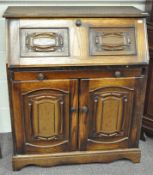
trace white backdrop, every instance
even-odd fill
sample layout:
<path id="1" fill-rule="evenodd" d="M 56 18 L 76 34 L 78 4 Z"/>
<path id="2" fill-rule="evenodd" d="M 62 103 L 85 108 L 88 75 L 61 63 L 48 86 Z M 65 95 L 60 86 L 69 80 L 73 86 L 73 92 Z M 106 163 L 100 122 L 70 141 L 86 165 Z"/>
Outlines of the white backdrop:
<path id="1" fill-rule="evenodd" d="M 5 38 L 5 19 L 2 18 L 2 16 L 5 10 L 8 6 L 22 5 L 45 5 L 55 5 L 53 6 L 63 5 L 67 6 L 68 5 L 88 5 L 92 6 L 115 5 L 124 6 L 122 5 L 134 6 L 142 10 L 144 10 L 145 6 L 145 0 L 119 0 L 121 1 L 115 0 L 41 0 L 0 0 L 0 132 L 10 132 L 11 130 L 10 118 L 9 109 L 8 97 L 7 84 L 6 73 L 5 66 L 7 61 L 5 55 L 6 55 Z"/>

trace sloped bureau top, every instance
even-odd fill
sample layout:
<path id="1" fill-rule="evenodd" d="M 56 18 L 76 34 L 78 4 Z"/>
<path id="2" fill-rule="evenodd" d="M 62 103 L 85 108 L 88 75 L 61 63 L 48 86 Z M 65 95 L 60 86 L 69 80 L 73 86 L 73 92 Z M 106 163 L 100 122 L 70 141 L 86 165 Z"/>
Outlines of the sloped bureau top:
<path id="1" fill-rule="evenodd" d="M 3 16 L 7 18 L 8 30 L 8 62 L 9 66 L 76 66 L 109 65 L 148 64 L 148 54 L 146 30 L 146 18 L 147 14 L 133 7 L 23 7 L 19 7 L 8 7 Z"/>
<path id="2" fill-rule="evenodd" d="M 148 16 L 148 14 L 137 9 L 133 7 L 128 7 L 124 6 L 120 7 L 116 6 L 112 7 L 108 6 L 97 7 L 85 6 L 70 6 L 66 7 L 62 6 L 58 7 L 52 7 L 38 6 L 30 7 L 20 6 L 18 7 L 14 6 L 10 6 L 12 7 L 8 7 L 8 8 L 4 14 L 4 17 L 9 18 L 37 18 L 56 17 L 144 17 Z"/>

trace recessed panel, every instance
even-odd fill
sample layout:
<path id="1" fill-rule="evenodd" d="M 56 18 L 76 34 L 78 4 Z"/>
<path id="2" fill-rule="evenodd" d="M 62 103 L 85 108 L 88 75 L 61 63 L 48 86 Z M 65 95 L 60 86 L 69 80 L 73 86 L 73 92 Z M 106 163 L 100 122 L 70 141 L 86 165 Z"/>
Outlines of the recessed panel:
<path id="1" fill-rule="evenodd" d="M 20 42 L 21 52 L 21 57 L 48 57 L 59 56 L 57 57 L 64 56 L 69 56 L 69 52 L 68 33 L 68 29 L 66 28 L 57 28 L 51 29 L 53 28 L 49 29 L 20 29 L 21 38 Z"/>
<path id="2" fill-rule="evenodd" d="M 109 55 L 107 56 L 116 55 L 136 55 L 136 44 L 135 35 L 135 31 L 134 27 L 124 28 L 118 28 L 104 27 L 102 28 L 98 27 L 96 28 L 90 28 L 90 55 Z"/>

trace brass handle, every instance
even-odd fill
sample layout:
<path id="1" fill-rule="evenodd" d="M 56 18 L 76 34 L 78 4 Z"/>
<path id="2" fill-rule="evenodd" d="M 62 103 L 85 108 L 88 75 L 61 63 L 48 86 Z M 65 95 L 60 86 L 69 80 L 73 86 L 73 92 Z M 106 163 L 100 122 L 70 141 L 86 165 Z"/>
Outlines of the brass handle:
<path id="1" fill-rule="evenodd" d="M 72 113 L 77 111 L 78 110 L 74 107 L 71 107 L 71 111 Z"/>
<path id="2" fill-rule="evenodd" d="M 44 80 L 45 79 L 45 75 L 43 73 L 39 73 L 37 76 L 37 79 L 40 80 Z"/>
<path id="3" fill-rule="evenodd" d="M 81 112 L 86 113 L 88 112 L 88 107 L 87 106 L 84 106 L 81 108 Z"/>
<path id="4" fill-rule="evenodd" d="M 83 24 L 82 23 L 81 20 L 76 20 L 76 26 L 79 27 Z"/>
<path id="5" fill-rule="evenodd" d="M 121 78 L 121 72 L 119 71 L 115 71 L 115 77 L 119 78 L 120 76 Z"/>

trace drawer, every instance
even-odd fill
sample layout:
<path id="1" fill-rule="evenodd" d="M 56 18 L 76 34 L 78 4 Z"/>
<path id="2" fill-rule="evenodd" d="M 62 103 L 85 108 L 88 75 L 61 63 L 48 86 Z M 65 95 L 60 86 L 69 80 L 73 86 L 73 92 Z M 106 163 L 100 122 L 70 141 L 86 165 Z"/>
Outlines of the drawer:
<path id="1" fill-rule="evenodd" d="M 41 69 L 37 70 L 20 69 L 12 71 L 11 72 L 12 76 L 11 74 L 10 79 L 11 77 L 16 81 L 39 81 L 55 79 L 63 79 L 67 78 L 71 79 L 82 78 L 107 78 L 111 77 L 115 78 L 132 77 L 139 77 L 146 74 L 147 70 L 146 67 L 138 68 L 103 68 L 103 69 L 99 67 L 100 68 L 94 68 L 88 69 L 84 68 L 61 70 L 45 70 Z"/>
<path id="2" fill-rule="evenodd" d="M 66 28 L 52 28 L 48 29 L 21 29 L 20 31 L 21 41 L 20 39 L 21 53 L 21 57 L 44 57 L 63 56 L 69 56 L 69 48 L 68 33 L 68 29 Z"/>
<path id="3" fill-rule="evenodd" d="M 102 27 L 99 27 L 95 28 L 90 28 L 89 34 L 90 36 L 90 55 L 135 55 L 136 53 L 136 43 L 135 28 L 133 27 L 124 27 L 118 28 L 110 27 L 106 27 L 100 28 Z"/>

